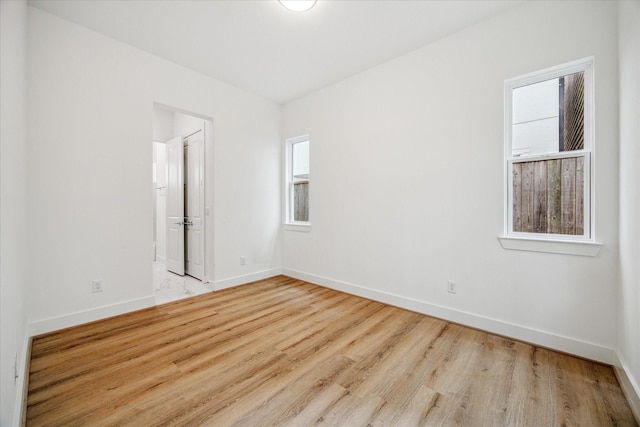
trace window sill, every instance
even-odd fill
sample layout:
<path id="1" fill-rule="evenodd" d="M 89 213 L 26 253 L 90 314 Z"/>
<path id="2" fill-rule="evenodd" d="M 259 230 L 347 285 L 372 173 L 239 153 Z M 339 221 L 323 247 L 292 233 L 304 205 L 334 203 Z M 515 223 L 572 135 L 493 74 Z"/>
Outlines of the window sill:
<path id="1" fill-rule="evenodd" d="M 581 241 L 543 239 L 539 239 L 527 237 L 505 236 L 499 236 L 498 239 L 504 249 L 550 253 L 584 256 L 588 256 L 593 257 L 597 255 L 602 247 L 602 243 Z"/>
<path id="2" fill-rule="evenodd" d="M 311 227 L 310 223 L 288 223 L 284 224 L 284 226 L 285 231 L 304 232 L 309 232 Z"/>

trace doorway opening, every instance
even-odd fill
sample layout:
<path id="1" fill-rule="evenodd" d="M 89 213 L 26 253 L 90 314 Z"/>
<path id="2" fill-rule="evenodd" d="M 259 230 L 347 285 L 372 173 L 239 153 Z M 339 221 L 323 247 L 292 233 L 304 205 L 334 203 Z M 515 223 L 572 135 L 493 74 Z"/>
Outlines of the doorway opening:
<path id="1" fill-rule="evenodd" d="M 213 268 L 206 262 L 212 249 L 212 227 L 210 202 L 212 198 L 208 187 L 212 187 L 211 175 L 206 172 L 211 169 L 211 142 L 212 120 L 155 104 L 153 126 L 153 279 L 157 305 L 163 303 L 211 291 L 208 278 Z"/>

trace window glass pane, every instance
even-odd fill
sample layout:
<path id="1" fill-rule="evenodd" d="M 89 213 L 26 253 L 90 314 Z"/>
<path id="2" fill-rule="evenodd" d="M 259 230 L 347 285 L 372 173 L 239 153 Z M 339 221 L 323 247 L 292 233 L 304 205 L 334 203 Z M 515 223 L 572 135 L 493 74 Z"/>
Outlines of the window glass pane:
<path id="1" fill-rule="evenodd" d="M 551 153 L 558 153 L 558 137 L 559 121 L 557 116 L 530 122 L 526 122 L 514 124 L 512 132 L 513 138 L 513 143 L 512 148 L 514 156 L 523 155 L 535 155 Z"/>
<path id="2" fill-rule="evenodd" d="M 292 172 L 294 180 L 297 179 L 309 179 L 309 141 L 303 141 L 292 145 Z"/>
<path id="3" fill-rule="evenodd" d="M 297 182 L 293 184 L 293 220 L 296 221 L 309 222 L 309 181 L 303 182 Z"/>
<path id="4" fill-rule="evenodd" d="M 309 140 L 295 143 L 291 145 L 291 188 L 290 201 L 291 217 L 294 221 L 309 222 Z"/>
<path id="5" fill-rule="evenodd" d="M 563 120 L 562 127 L 562 142 L 561 151 L 571 151 L 584 149 L 584 73 L 577 73 L 563 77 L 563 83 L 561 95 L 563 108 L 562 113 Z"/>
<path id="6" fill-rule="evenodd" d="M 572 235 L 584 236 L 584 208 L 585 160 L 584 156 L 539 161 L 521 162 L 514 162 L 512 175 L 513 231 L 518 232 Z"/>
<path id="7" fill-rule="evenodd" d="M 516 88 L 513 91 L 513 124 L 525 123 L 558 116 L 559 108 L 559 91 L 558 89 L 559 79 L 554 79 Z"/>
<path id="8" fill-rule="evenodd" d="M 517 88 L 512 91 L 512 155 L 516 157 L 521 156 L 547 154 L 584 149 L 584 73 L 581 72 Z"/>

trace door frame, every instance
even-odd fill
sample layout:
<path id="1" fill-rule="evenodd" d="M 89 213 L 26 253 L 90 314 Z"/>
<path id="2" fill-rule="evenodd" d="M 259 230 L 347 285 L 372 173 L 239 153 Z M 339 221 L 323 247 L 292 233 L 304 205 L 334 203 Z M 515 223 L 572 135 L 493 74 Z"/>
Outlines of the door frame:
<path id="1" fill-rule="evenodd" d="M 215 183 L 214 178 L 215 166 L 214 162 L 215 158 L 214 153 L 214 118 L 205 114 L 195 113 L 186 109 L 176 107 L 161 103 L 153 102 L 152 111 L 156 109 L 167 111 L 174 114 L 180 114 L 190 116 L 204 121 L 204 143 L 203 147 L 204 153 L 204 216 L 203 220 L 204 236 L 204 248 L 203 252 L 204 262 L 204 274 L 202 279 L 202 283 L 206 283 L 213 282 L 215 277 L 214 249 L 215 241 L 215 211 L 214 207 L 215 195 L 214 187 Z M 153 220 L 150 225 L 153 227 Z"/>

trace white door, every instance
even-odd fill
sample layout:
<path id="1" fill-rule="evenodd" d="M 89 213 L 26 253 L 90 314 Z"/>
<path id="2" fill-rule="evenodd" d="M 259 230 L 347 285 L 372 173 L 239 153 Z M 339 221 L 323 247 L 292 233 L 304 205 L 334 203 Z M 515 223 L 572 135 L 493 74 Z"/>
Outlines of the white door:
<path id="1" fill-rule="evenodd" d="M 185 272 L 184 211 L 184 145 L 182 137 L 177 137 L 170 140 L 166 143 L 167 149 L 167 186 L 166 201 L 167 231 L 166 235 L 167 243 L 166 265 L 168 270 L 183 276 Z"/>
<path id="2" fill-rule="evenodd" d="M 186 182 L 185 201 L 186 259 L 186 273 L 201 280 L 204 276 L 204 214 L 205 210 L 204 199 L 204 131 L 200 130 L 186 138 L 184 150 L 185 156 L 185 176 Z"/>

